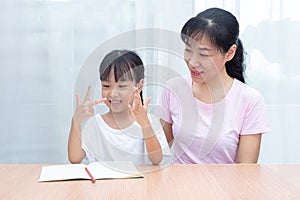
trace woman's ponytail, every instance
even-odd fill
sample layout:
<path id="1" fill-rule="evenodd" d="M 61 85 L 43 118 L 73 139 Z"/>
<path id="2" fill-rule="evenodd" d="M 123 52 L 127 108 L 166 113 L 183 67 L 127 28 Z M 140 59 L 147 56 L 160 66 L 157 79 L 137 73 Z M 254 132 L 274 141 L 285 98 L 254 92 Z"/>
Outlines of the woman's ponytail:
<path id="1" fill-rule="evenodd" d="M 245 83 L 244 72 L 245 72 L 244 55 L 244 50 L 243 45 L 240 39 L 238 39 L 237 42 L 237 48 L 235 54 L 235 56 L 229 61 L 225 64 L 226 66 L 226 71 L 229 76 L 237 79 L 244 83 Z"/>

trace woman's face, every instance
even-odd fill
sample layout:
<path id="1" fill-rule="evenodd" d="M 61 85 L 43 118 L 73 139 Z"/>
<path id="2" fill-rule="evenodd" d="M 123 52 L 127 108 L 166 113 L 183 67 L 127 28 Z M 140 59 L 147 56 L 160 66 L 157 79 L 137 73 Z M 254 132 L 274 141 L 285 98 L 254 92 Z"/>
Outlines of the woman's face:
<path id="1" fill-rule="evenodd" d="M 221 76 L 226 73 L 225 66 L 226 61 L 224 53 L 220 52 L 220 50 L 212 45 L 208 39 L 204 36 L 200 41 L 196 41 L 192 40 L 186 44 L 184 54 L 184 58 L 190 71 L 193 82 L 200 83 L 205 83 L 217 80 Z"/>
<path id="2" fill-rule="evenodd" d="M 129 112 L 128 111 L 128 104 L 132 105 L 133 101 L 133 96 L 137 89 L 135 82 L 133 81 L 128 80 L 124 81 L 119 80 L 118 82 L 115 81 L 114 76 L 114 69 L 110 70 L 109 81 L 102 81 L 102 97 L 106 97 L 108 101 L 105 101 L 105 103 L 110 109 L 113 113 Z"/>

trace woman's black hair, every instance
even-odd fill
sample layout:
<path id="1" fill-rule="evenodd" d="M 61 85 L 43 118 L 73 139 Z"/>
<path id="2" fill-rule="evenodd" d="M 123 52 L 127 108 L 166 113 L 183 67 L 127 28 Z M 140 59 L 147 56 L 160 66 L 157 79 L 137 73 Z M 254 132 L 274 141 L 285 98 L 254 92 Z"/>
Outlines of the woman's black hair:
<path id="1" fill-rule="evenodd" d="M 222 52 L 227 52 L 234 43 L 237 47 L 234 57 L 229 61 L 225 65 L 227 74 L 231 77 L 239 80 L 245 84 L 244 71 L 245 73 L 244 54 L 244 49 L 241 41 L 239 38 L 239 24 L 235 16 L 234 16 L 229 12 L 219 8 L 211 8 L 199 13 L 197 16 L 196 16 L 188 20 L 182 29 L 181 34 L 181 39 L 188 45 L 190 39 L 198 41 L 204 36 L 209 39 L 212 44 L 218 48 Z"/>
<path id="2" fill-rule="evenodd" d="M 141 59 L 135 52 L 127 50 L 113 50 L 104 57 L 101 63 L 99 68 L 100 76 L 100 80 L 103 81 L 109 81 L 109 76 L 112 69 L 113 67 L 114 71 L 114 78 L 116 82 L 121 81 L 129 80 L 134 82 L 139 83 L 141 79 L 144 79 L 144 67 L 143 63 Z M 143 100 L 142 91 L 141 89 L 140 95 L 142 103 L 143 105 Z"/>

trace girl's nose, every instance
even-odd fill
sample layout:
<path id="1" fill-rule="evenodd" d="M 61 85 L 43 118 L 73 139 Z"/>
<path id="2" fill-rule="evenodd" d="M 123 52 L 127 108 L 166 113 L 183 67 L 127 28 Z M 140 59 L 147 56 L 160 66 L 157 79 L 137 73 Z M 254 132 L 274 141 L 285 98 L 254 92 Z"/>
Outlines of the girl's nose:
<path id="1" fill-rule="evenodd" d="M 110 96 L 113 97 L 118 95 L 118 91 L 116 89 L 112 89 L 110 92 Z"/>

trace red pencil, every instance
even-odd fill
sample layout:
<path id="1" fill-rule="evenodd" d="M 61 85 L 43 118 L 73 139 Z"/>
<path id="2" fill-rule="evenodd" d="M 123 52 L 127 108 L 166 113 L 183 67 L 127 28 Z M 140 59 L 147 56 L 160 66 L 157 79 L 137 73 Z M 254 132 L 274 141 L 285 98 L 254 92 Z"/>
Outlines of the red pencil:
<path id="1" fill-rule="evenodd" d="M 85 169 L 85 170 L 91 179 L 91 182 L 93 183 L 97 182 L 96 181 L 86 166 Z"/>

